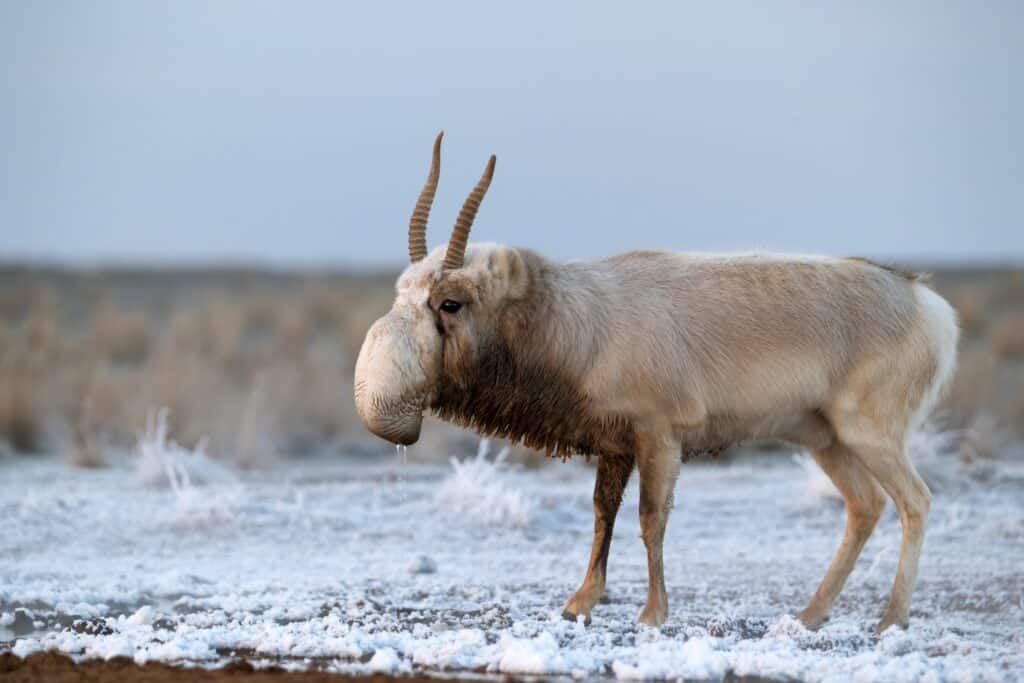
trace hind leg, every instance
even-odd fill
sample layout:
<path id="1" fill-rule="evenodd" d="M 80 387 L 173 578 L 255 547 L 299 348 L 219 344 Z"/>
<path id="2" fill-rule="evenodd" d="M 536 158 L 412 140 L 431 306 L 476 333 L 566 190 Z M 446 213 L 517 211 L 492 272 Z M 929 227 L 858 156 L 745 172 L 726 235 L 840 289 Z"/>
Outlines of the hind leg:
<path id="1" fill-rule="evenodd" d="M 591 610 L 604 593 L 607 561 L 615 520 L 626 487 L 634 465 L 634 459 L 629 457 L 599 456 L 593 499 L 595 524 L 592 550 L 585 577 L 579 589 L 565 604 L 563 614 L 565 618 L 575 620 L 577 616 L 583 615 L 589 624 Z"/>
<path id="2" fill-rule="evenodd" d="M 899 514 L 902 530 L 901 548 L 896 575 L 886 608 L 875 630 L 880 632 L 893 625 L 905 627 L 908 623 L 911 594 L 915 585 L 926 520 L 930 507 L 931 493 L 916 471 L 906 451 L 906 434 L 908 422 L 896 409 L 892 415 L 887 415 L 876 402 L 874 410 L 864 410 L 872 404 L 865 401 L 858 415 L 847 409 L 834 423 L 840 441 L 847 445 L 864 467 L 892 499 Z M 900 403 L 893 401 L 889 404 L 897 409 Z"/>
<path id="3" fill-rule="evenodd" d="M 914 468 L 907 452 L 907 433 L 927 412 L 950 371 L 955 350 L 955 321 L 948 320 L 952 330 L 920 330 L 910 335 L 901 345 L 883 353 L 869 355 L 849 374 L 843 387 L 835 393 L 826 413 L 836 432 L 839 441 L 847 446 L 894 502 L 901 522 L 902 534 L 900 555 L 893 585 L 885 611 L 875 630 L 880 632 L 893 625 L 906 626 L 908 622 L 911 596 L 916 581 L 926 519 L 930 508 L 931 493 Z M 948 338 L 939 349 L 935 342 L 944 336 Z"/>
<path id="4" fill-rule="evenodd" d="M 837 442 L 829 447 L 812 452 L 814 458 L 842 494 L 846 507 L 847 518 L 845 532 L 839 547 L 820 584 L 804 610 L 799 613 L 797 618 L 808 628 L 816 628 L 827 619 L 830 609 L 852 570 L 857 559 L 874 528 L 885 504 L 884 493 L 868 471 L 848 448 Z"/>
<path id="5" fill-rule="evenodd" d="M 902 529 L 901 551 L 894 582 L 885 611 L 875 630 L 880 633 L 892 625 L 907 627 L 911 595 L 917 578 L 919 559 L 924 537 L 925 522 L 930 508 L 931 493 L 914 468 L 900 439 L 899 443 L 885 443 L 873 446 L 860 446 L 855 449 L 864 464 L 893 500 L 899 513 Z"/>

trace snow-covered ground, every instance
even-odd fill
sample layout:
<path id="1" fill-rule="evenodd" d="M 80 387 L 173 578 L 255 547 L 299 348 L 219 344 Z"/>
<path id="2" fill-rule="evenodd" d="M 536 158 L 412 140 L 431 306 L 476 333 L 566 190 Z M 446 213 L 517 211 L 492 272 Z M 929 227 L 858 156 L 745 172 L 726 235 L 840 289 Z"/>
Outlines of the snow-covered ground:
<path id="1" fill-rule="evenodd" d="M 645 558 L 638 532 L 635 480 L 619 518 L 610 559 L 608 596 L 588 627 L 561 619 L 561 606 L 581 578 L 590 548 L 592 470 L 577 462 L 519 471 L 471 459 L 456 467 L 347 458 L 291 462 L 263 472 L 231 473 L 187 452 L 161 452 L 94 471 L 71 469 L 55 458 L 0 460 L 0 648 L 22 655 L 52 647 L 83 658 L 121 655 L 211 666 L 239 657 L 296 667 L 344 671 L 512 673 L 618 677 L 720 679 L 729 672 L 777 679 L 883 681 L 1024 679 L 1024 472 L 1005 465 L 985 482 L 956 482 L 935 496 L 909 630 L 870 636 L 896 568 L 899 524 L 890 504 L 825 628 L 809 633 L 793 619 L 820 579 L 842 532 L 844 511 L 793 457 L 767 454 L 728 465 L 685 464 L 665 544 L 671 618 L 661 631 L 633 625 L 645 595 Z"/>

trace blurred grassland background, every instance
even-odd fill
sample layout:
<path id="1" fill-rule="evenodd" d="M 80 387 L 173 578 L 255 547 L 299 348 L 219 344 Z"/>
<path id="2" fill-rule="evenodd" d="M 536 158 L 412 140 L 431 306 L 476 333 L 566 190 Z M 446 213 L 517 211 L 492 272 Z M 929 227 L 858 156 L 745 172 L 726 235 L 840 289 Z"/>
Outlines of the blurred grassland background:
<path id="1" fill-rule="evenodd" d="M 718 251 L 750 249 L 862 255 L 935 272 L 935 286 L 959 309 L 964 329 L 958 380 L 940 410 L 941 428 L 962 438 L 962 454 L 998 454 L 1004 443 L 1024 444 L 1024 172 L 1023 3 L 679 3 L 521 2 L 482 6 L 462 0 L 422 3 L 238 0 L 163 3 L 108 0 L 0 2 L 0 367 L 0 458 L 58 452 L 77 465 L 100 465 L 131 449 L 149 411 L 167 408 L 172 437 L 189 449 L 205 438 L 208 455 L 245 467 L 318 452 L 386 452 L 388 445 L 364 432 L 352 403 L 352 365 L 366 328 L 389 307 L 410 211 L 427 173 L 431 140 L 445 129 L 444 166 L 428 238 L 442 240 L 490 153 L 499 155 L 497 176 L 472 235 L 475 241 L 513 241 L 557 259 L 600 257 L 642 246 Z M 423 459 L 473 451 L 476 437 L 432 421 L 410 456 Z"/>
<path id="2" fill-rule="evenodd" d="M 390 447 L 366 433 L 356 416 L 352 396 L 352 368 L 366 329 L 391 306 L 396 272 L 361 274 L 233 267 L 77 268 L 9 263 L 0 265 L 0 458 L 58 452 L 75 466 L 102 466 L 119 453 L 129 452 L 149 410 L 168 408 L 172 438 L 190 449 L 204 443 L 208 454 L 239 467 L 260 467 L 280 458 L 327 452 L 383 453 Z M 1006 444 L 1024 439 L 1024 266 L 931 269 L 933 286 L 953 303 L 960 315 L 963 332 L 958 373 L 953 386 L 937 413 L 943 429 L 956 430 L 963 442 L 958 451 L 963 458 L 996 457 Z M 418 459 L 447 458 L 476 437 L 432 420 L 414 454 Z M 533 465 L 546 459 L 518 454 Z"/>

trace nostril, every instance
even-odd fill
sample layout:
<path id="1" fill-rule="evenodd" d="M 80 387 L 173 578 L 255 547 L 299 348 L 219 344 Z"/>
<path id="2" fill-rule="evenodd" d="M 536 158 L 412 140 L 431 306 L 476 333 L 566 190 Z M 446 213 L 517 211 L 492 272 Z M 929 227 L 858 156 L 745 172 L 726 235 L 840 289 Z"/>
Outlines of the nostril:
<path id="1" fill-rule="evenodd" d="M 396 438 L 396 442 L 400 445 L 405 446 L 413 445 L 418 441 L 419 435 L 418 431 L 415 433 L 403 434 Z"/>
<path id="2" fill-rule="evenodd" d="M 390 442 L 401 445 L 412 445 L 419 439 L 421 423 L 419 419 L 408 421 L 390 421 L 384 424 L 370 426 L 370 429 L 378 436 Z"/>

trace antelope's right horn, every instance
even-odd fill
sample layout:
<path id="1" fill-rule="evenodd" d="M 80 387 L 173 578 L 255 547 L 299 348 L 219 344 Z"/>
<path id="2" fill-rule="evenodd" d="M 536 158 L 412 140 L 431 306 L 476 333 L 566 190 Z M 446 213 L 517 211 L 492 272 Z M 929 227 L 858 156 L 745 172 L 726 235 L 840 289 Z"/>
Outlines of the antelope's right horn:
<path id="1" fill-rule="evenodd" d="M 463 204 L 453 229 L 443 264 L 443 270 L 452 270 L 462 267 L 469 233 L 478 210 L 492 179 L 497 158 L 492 154 L 482 176 Z"/>

